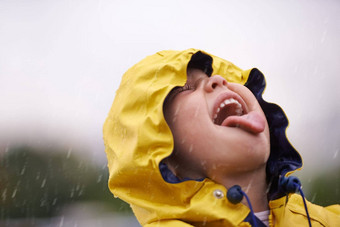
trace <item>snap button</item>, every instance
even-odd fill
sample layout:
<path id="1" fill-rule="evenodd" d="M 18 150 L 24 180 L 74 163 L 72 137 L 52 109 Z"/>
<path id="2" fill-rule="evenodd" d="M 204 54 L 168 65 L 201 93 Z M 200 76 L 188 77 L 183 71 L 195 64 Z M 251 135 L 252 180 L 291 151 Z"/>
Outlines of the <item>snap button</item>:
<path id="1" fill-rule="evenodd" d="M 221 190 L 217 189 L 215 190 L 214 190 L 213 194 L 215 198 L 220 199 L 224 197 L 224 194 Z"/>

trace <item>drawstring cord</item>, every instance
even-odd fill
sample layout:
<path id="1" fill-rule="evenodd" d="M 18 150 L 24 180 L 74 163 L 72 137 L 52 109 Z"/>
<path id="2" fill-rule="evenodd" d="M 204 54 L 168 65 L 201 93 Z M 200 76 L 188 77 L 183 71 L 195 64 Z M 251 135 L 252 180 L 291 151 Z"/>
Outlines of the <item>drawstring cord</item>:
<path id="1" fill-rule="evenodd" d="M 243 192 L 241 188 L 239 185 L 235 185 L 228 189 L 227 193 L 227 197 L 230 202 L 234 204 L 240 203 L 242 200 L 244 195 L 245 199 L 246 198 L 250 211 L 253 224 L 253 226 L 257 227 L 255 216 L 251 203 L 248 197 L 244 191 Z"/>
<path id="2" fill-rule="evenodd" d="M 284 190 L 289 193 L 296 193 L 298 190 L 301 195 L 303 200 L 304 206 L 306 213 L 309 225 L 309 227 L 312 227 L 311 222 L 309 214 L 305 197 L 303 192 L 302 189 L 300 180 L 296 177 L 292 176 L 288 177 L 281 177 L 279 183 L 281 187 L 283 187 Z"/>
<path id="3" fill-rule="evenodd" d="M 296 177 L 292 176 L 288 177 L 281 177 L 279 183 L 280 187 L 282 187 L 286 193 L 296 193 L 298 190 L 301 195 L 303 200 L 303 201 L 309 225 L 309 227 L 312 227 L 310 218 L 304 193 L 303 193 L 300 180 Z M 255 227 L 257 226 L 254 212 L 250 201 L 248 197 L 244 191 L 243 192 L 241 188 L 239 185 L 235 185 L 228 189 L 227 194 L 227 198 L 231 203 L 236 204 L 241 202 L 244 196 L 246 198 L 250 211 L 253 224 Z"/>
<path id="4" fill-rule="evenodd" d="M 306 202 L 304 194 L 300 185 L 299 190 L 299 191 L 303 199 L 304 205 L 308 220 L 309 224 L 310 227 L 311 227 L 311 223 L 309 213 L 308 211 Z"/>

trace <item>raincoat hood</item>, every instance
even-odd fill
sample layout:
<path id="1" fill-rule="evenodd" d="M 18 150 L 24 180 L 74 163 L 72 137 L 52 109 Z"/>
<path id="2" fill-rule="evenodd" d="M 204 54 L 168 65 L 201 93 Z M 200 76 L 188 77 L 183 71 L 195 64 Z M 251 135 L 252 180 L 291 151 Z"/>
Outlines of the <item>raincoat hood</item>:
<path id="1" fill-rule="evenodd" d="M 163 115 L 163 102 L 171 90 L 177 86 L 182 86 L 186 83 L 188 63 L 199 50 L 193 49 L 182 51 L 162 51 L 147 57 L 127 71 L 123 77 L 111 109 L 104 125 L 104 140 L 110 174 L 109 181 L 109 188 L 114 195 L 130 204 L 137 218 L 142 225 L 162 220 L 183 220 L 189 223 L 211 223 L 223 221 L 224 225 L 239 223 L 246 219 L 249 213 L 248 207 L 242 204 L 232 204 L 225 197 L 227 189 L 209 179 L 181 181 L 171 180 L 171 174 L 162 166 L 161 161 L 172 153 L 174 144 L 172 135 Z M 265 80 L 263 75 L 258 69 L 242 70 L 230 62 L 202 51 L 200 56 L 190 63 L 204 71 L 208 76 L 217 74 L 222 76 L 229 82 L 239 83 L 248 87 L 258 100 L 266 116 L 270 131 L 271 152 L 267 165 L 267 179 L 270 186 L 268 197 L 271 200 L 277 199 L 285 195 L 278 182 L 281 176 L 285 176 L 302 167 L 302 161 L 300 156 L 287 140 L 285 131 L 289 121 L 280 107 L 272 103 L 268 103 L 262 99 L 262 93 L 265 87 Z M 224 195 L 224 199 L 217 199 L 216 190 Z"/>

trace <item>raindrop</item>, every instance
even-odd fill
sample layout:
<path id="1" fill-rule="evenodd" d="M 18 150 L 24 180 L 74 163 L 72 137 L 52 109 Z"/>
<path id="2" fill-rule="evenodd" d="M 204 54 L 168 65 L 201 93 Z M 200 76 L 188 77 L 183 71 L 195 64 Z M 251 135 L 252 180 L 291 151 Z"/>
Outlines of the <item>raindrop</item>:
<path id="1" fill-rule="evenodd" d="M 266 155 L 265 154 L 263 162 L 267 162 L 268 156 Z"/>
<path id="2" fill-rule="evenodd" d="M 271 183 L 272 185 L 271 181 L 268 185 L 266 192 L 266 194 L 268 194 L 271 187 Z"/>
<path id="3" fill-rule="evenodd" d="M 336 159 L 337 155 L 338 157 L 339 149 L 337 149 L 334 154 L 333 157 L 333 159 Z"/>
<path id="4" fill-rule="evenodd" d="M 312 202 L 314 202 L 316 198 L 317 193 L 314 193 L 312 198 L 311 201 Z"/>
<path id="5" fill-rule="evenodd" d="M 64 220 L 64 216 L 62 216 L 59 224 L 59 227 L 62 227 L 63 225 Z"/>
<path id="6" fill-rule="evenodd" d="M 5 201 L 7 197 L 7 188 L 5 188 L 1 196 L 3 201 Z"/>
<path id="7" fill-rule="evenodd" d="M 23 175 L 24 174 L 26 169 L 26 165 L 24 165 L 20 173 L 20 175 Z"/>
<path id="8" fill-rule="evenodd" d="M 42 181 L 41 188 L 43 188 L 45 186 L 46 182 L 46 178 Z"/>
<path id="9" fill-rule="evenodd" d="M 40 172 L 38 172 L 36 178 L 37 181 L 40 177 Z"/>
<path id="10" fill-rule="evenodd" d="M 17 188 L 15 188 L 12 194 L 12 198 L 14 198 L 15 197 L 17 192 Z"/>
<path id="11" fill-rule="evenodd" d="M 79 196 L 83 195 L 84 189 L 83 187 L 79 192 L 78 195 Z"/>
<path id="12" fill-rule="evenodd" d="M 97 183 L 101 182 L 102 178 L 102 174 L 100 174 L 97 179 Z"/>
<path id="13" fill-rule="evenodd" d="M 245 193 L 248 193 L 250 189 L 252 186 L 253 180 L 255 179 L 252 178 L 246 188 Z"/>
<path id="14" fill-rule="evenodd" d="M 180 109 L 181 105 L 182 104 L 179 104 L 176 109 L 174 115 L 174 116 L 178 116 L 177 115 Z"/>
<path id="15" fill-rule="evenodd" d="M 40 207 L 46 206 L 47 204 L 45 199 L 42 199 L 40 203 Z"/>
<path id="16" fill-rule="evenodd" d="M 69 159 L 72 151 L 72 148 L 69 148 L 68 150 L 67 157 L 65 158 Z"/>
<path id="17" fill-rule="evenodd" d="M 56 203 L 57 201 L 57 198 L 54 198 L 52 202 L 53 207 Z"/>
<path id="18" fill-rule="evenodd" d="M 189 153 L 191 153 L 193 149 L 193 144 L 191 144 L 189 148 Z"/>
<path id="19" fill-rule="evenodd" d="M 184 144 L 186 140 L 184 137 L 181 141 L 181 144 Z"/>
<path id="20" fill-rule="evenodd" d="M 200 110 L 200 107 L 198 106 L 195 111 L 194 117 L 197 117 Z"/>

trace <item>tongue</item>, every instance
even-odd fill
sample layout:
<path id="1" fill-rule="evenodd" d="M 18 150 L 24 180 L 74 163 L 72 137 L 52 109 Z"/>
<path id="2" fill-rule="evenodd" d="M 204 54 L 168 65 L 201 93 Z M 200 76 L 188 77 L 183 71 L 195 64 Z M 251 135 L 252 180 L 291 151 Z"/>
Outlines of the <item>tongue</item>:
<path id="1" fill-rule="evenodd" d="M 225 119 L 222 123 L 221 126 L 234 127 L 238 127 L 247 131 L 255 134 L 263 132 L 265 128 L 265 121 L 261 115 L 259 113 L 255 112 L 250 112 L 250 113 L 240 116 L 230 116 Z"/>

